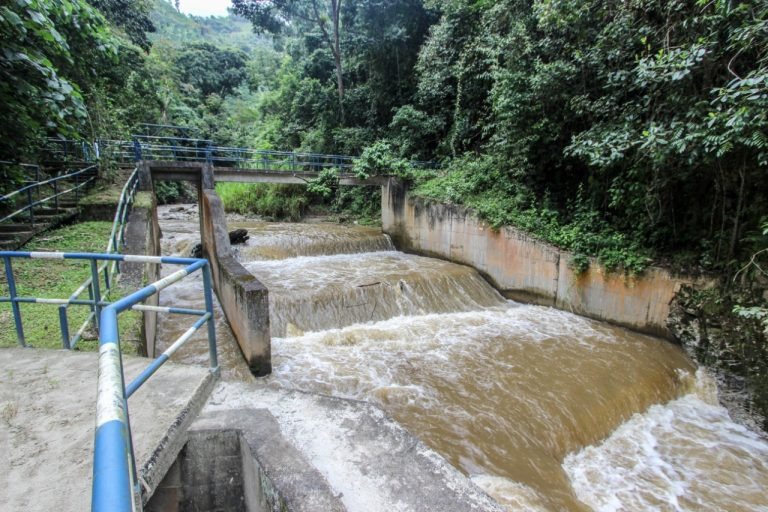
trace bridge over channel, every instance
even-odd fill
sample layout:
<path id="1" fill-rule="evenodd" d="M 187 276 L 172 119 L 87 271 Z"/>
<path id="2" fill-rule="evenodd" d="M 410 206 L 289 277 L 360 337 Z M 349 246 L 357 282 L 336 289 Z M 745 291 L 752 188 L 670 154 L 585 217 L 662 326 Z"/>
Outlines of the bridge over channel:
<path id="1" fill-rule="evenodd" d="M 305 170 L 300 171 L 217 166 L 208 161 L 144 161 L 137 162 L 139 190 L 149 192 L 154 197 L 154 186 L 157 181 L 185 181 L 194 185 L 198 191 L 201 242 L 204 255 L 210 263 L 214 287 L 225 315 L 251 371 L 255 376 L 264 376 L 271 372 L 271 344 L 269 310 L 269 293 L 266 287 L 247 271 L 237 259 L 233 257 L 227 229 L 225 213 L 222 202 L 215 190 L 216 182 L 273 183 L 305 184 L 318 176 L 320 171 Z M 152 211 L 144 214 L 144 218 L 138 221 L 147 223 L 146 254 L 160 256 L 160 230 L 153 204 Z M 388 176 L 378 176 L 367 179 L 359 179 L 350 173 L 340 175 L 340 185 L 387 186 Z M 148 355 L 154 357 L 156 313 L 147 311 L 145 317 Z M 149 276 L 156 280 L 159 275 Z"/>

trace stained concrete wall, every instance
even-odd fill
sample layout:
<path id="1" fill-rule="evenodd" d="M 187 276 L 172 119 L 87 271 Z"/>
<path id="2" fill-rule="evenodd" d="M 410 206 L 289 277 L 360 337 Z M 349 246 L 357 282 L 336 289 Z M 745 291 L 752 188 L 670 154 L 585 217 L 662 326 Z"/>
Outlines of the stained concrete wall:
<path id="1" fill-rule="evenodd" d="M 148 192 L 139 192 L 128 218 L 125 235 L 125 243 L 124 254 L 131 254 L 160 255 L 160 232 L 154 200 L 154 196 Z M 147 263 L 123 263 L 121 269 L 121 282 L 128 285 L 133 289 L 138 289 L 160 278 L 160 270 L 158 265 Z M 155 357 L 155 353 L 157 326 L 157 312 L 144 311 L 142 315 L 143 319 L 141 332 L 142 354 L 148 357 Z M 159 301 L 159 293 L 147 299 L 146 304 L 157 305 Z"/>
<path id="2" fill-rule="evenodd" d="M 666 326 L 671 300 L 683 284 L 703 284 L 698 280 L 674 275 L 662 268 L 650 268 L 640 277 L 631 277 L 616 273 L 609 273 L 594 260 L 586 272 L 579 274 L 568 266 L 572 255 L 513 228 L 491 229 L 488 224 L 477 219 L 470 210 L 459 206 L 434 203 L 411 197 L 403 184 L 393 178 L 382 190 L 382 227 L 399 249 L 453 261 L 475 267 L 508 298 L 552 306 L 585 316 L 610 322 L 655 335 L 672 338 Z"/>
<path id="3" fill-rule="evenodd" d="M 204 254 L 211 264 L 212 274 L 217 295 L 233 332 L 252 373 L 258 377 L 271 373 L 271 339 L 270 334 L 268 292 L 266 287 L 244 268 L 232 255 L 222 202 L 214 190 L 202 189 L 200 196 L 200 207 L 201 235 Z"/>

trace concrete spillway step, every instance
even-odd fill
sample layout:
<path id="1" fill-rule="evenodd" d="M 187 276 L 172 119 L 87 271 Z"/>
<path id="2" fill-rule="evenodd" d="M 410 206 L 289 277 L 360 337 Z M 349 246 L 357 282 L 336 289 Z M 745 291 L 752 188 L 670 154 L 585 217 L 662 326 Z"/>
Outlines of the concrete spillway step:
<path id="1" fill-rule="evenodd" d="M 4 453 L 0 459 L 0 510 L 33 512 L 90 510 L 98 354 L 58 350 L 3 348 L 0 352 L 0 444 Z M 210 393 L 214 380 L 207 368 L 167 363 L 129 400 L 133 440 L 140 477 L 151 493 L 176 458 L 186 439 L 186 429 Z M 125 357 L 124 366 L 127 383 L 149 364 L 149 358 Z"/>
<path id="2" fill-rule="evenodd" d="M 46 224 L 37 224 L 33 225 L 25 223 L 17 223 L 13 224 L 7 223 L 9 224 L 0 224 L 0 233 L 21 233 L 36 230 L 46 229 L 49 226 Z"/>
<path id="3" fill-rule="evenodd" d="M 342 512 L 438 511 L 443 512 L 474 511 L 501 512 L 501 508 L 472 482 L 374 406 L 363 402 L 237 383 L 219 383 L 202 415 L 189 429 L 189 441 L 176 464 L 148 503 L 147 512 L 169 512 L 181 510 L 214 511 L 226 510 L 251 512 L 267 510 Z"/>
<path id="4" fill-rule="evenodd" d="M 30 226 L 30 230 L 25 231 L 5 232 L 0 232 L 0 241 L 16 241 L 21 239 L 25 237 L 31 237 L 33 233 Z"/>

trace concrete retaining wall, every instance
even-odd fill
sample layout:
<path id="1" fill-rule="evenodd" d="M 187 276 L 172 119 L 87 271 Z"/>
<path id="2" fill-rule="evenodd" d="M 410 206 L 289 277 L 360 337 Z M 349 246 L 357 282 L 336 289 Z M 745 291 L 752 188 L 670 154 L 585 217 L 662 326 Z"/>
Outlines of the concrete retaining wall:
<path id="1" fill-rule="evenodd" d="M 214 190 L 202 189 L 200 196 L 200 213 L 202 244 L 205 256 L 210 261 L 215 289 L 230 326 L 239 344 L 245 358 L 253 374 L 257 376 L 262 376 L 271 373 L 271 347 L 268 294 L 266 287 L 244 268 L 232 255 L 222 202 Z"/>
<path id="2" fill-rule="evenodd" d="M 585 316 L 610 322 L 654 335 L 672 338 L 666 326 L 670 301 L 683 284 L 701 284 L 697 280 L 673 275 L 665 269 L 649 268 L 642 276 L 634 278 L 615 273 L 609 273 L 594 260 L 586 272 L 578 274 L 568 266 L 572 255 L 513 228 L 505 228 L 498 231 L 491 229 L 488 224 L 477 219 L 471 211 L 457 205 L 433 204 L 409 196 L 406 187 L 396 180 L 391 180 L 382 190 L 382 227 L 399 249 L 449 260 L 475 267 L 508 298 L 552 306 Z"/>

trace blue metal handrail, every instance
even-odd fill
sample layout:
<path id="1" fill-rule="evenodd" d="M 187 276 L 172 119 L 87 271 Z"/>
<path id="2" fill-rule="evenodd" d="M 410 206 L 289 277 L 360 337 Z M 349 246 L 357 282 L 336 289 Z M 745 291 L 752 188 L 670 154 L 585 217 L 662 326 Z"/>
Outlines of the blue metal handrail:
<path id="1" fill-rule="evenodd" d="M 133 512 L 135 499 L 140 495 L 129 422 L 127 399 L 206 323 L 207 327 L 210 372 L 219 375 L 210 267 L 206 259 L 105 254 L 44 252 L 0 251 L 0 258 L 4 261 L 11 297 L 2 302 L 11 302 L 18 331 L 21 327 L 19 303 L 41 300 L 17 296 L 11 265 L 11 259 L 48 259 L 89 261 L 93 267 L 100 261 L 185 265 L 181 269 L 111 304 L 104 304 L 100 319 L 98 394 L 92 491 L 92 512 Z M 119 314 L 129 309 L 193 315 L 199 317 L 189 329 L 146 367 L 132 382 L 125 387 L 118 327 Z M 139 304 L 196 271 L 202 271 L 205 310 L 196 310 Z M 68 299 L 45 299 L 45 303 L 60 304 Z"/>
<path id="2" fill-rule="evenodd" d="M 94 446 L 94 462 L 92 492 L 92 512 L 133 512 L 135 499 L 140 499 L 140 489 L 136 475 L 135 457 L 133 452 L 127 400 L 157 369 L 204 324 L 208 324 L 210 367 L 212 373 L 218 374 L 209 266 L 206 259 L 160 258 L 161 262 L 190 263 L 187 267 L 128 296 L 103 309 L 101 315 L 101 334 L 99 342 L 99 371 L 96 432 Z M 137 378 L 126 387 L 124 381 L 118 331 L 118 314 L 131 308 L 173 283 L 200 269 L 203 271 L 206 311 L 194 325 L 146 368 Z M 140 261 L 141 257 L 132 257 L 134 261 Z M 144 257 L 148 262 L 151 257 Z"/>
<path id="3" fill-rule="evenodd" d="M 99 158 L 98 149 L 88 141 L 82 140 L 73 140 L 53 138 L 47 138 L 45 147 L 42 150 L 42 154 L 49 159 L 59 161 L 75 161 L 92 162 Z"/>
<path id="4" fill-rule="evenodd" d="M 59 319 L 63 348 L 68 349 L 73 349 L 82 337 L 85 331 L 92 322 L 98 327 L 99 315 L 104 303 L 103 299 L 108 298 L 115 282 L 115 277 L 120 271 L 120 267 L 117 261 L 103 263 L 99 266 L 91 265 L 91 276 L 82 283 L 70 296 L 67 303 L 59 305 Z M 127 218 L 132 206 L 138 186 L 138 170 L 134 169 L 125 184 L 121 192 L 106 250 L 106 254 L 119 254 L 124 244 L 125 229 L 127 224 Z M 91 311 L 74 335 L 70 337 L 69 322 L 67 311 L 70 305 L 84 305 L 80 297 L 87 290 L 89 294 L 89 300 L 84 302 L 91 307 Z M 101 288 L 101 278 L 102 274 L 104 278 L 104 289 Z"/>
<path id="5" fill-rule="evenodd" d="M 34 224 L 34 208 L 48 202 L 53 200 L 56 209 L 58 210 L 58 198 L 67 194 L 75 192 L 76 198 L 79 197 L 79 190 L 95 181 L 96 177 L 93 176 L 80 182 L 80 175 L 94 170 L 97 166 L 90 166 L 79 170 L 41 181 L 36 181 L 32 183 L 5 195 L 0 196 L 0 203 L 9 203 L 15 197 L 25 193 L 27 205 L 11 213 L 0 219 L 0 223 L 5 222 L 25 212 L 29 212 L 29 221 Z M 75 185 L 67 190 L 59 191 L 58 185 L 61 181 L 75 179 Z M 40 188 L 46 185 L 53 185 L 53 193 L 46 197 L 40 199 Z M 37 192 L 38 200 L 33 200 L 32 193 L 33 189 Z"/>

